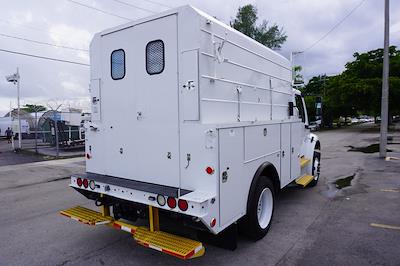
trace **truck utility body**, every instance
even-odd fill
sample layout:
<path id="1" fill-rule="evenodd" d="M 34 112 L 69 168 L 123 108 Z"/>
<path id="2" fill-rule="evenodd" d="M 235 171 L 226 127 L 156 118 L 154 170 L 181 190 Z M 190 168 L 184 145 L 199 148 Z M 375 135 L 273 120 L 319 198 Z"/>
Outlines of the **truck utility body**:
<path id="1" fill-rule="evenodd" d="M 303 186 L 316 184 L 319 176 L 320 144 L 317 136 L 309 132 L 307 115 L 304 102 L 299 91 L 293 89 L 291 63 L 284 57 L 190 5 L 168 11 L 95 34 L 90 48 L 91 72 L 90 90 L 92 105 L 92 119 L 86 125 L 86 173 L 73 175 L 70 186 L 74 188 L 103 207 L 103 213 L 110 223 L 116 223 L 119 218 L 134 220 L 141 206 L 149 206 L 150 230 L 153 225 L 153 212 L 157 213 L 159 209 L 189 218 L 211 233 L 217 234 L 237 222 L 248 229 L 248 235 L 255 239 L 263 237 L 269 229 L 273 211 L 275 193 L 290 183 L 295 182 Z M 111 206 L 114 217 L 107 210 Z"/>

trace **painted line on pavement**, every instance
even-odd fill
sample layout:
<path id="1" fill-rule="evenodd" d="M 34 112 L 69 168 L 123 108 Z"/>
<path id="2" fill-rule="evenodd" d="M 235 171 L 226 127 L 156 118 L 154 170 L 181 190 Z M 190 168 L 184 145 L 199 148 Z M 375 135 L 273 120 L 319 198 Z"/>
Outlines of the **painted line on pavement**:
<path id="1" fill-rule="evenodd" d="M 371 223 L 370 226 L 375 227 L 381 228 L 388 229 L 400 230 L 400 226 L 396 226 L 383 224 Z"/>
<path id="2" fill-rule="evenodd" d="M 400 190 L 394 189 L 380 189 L 380 191 L 385 192 L 400 192 Z"/>

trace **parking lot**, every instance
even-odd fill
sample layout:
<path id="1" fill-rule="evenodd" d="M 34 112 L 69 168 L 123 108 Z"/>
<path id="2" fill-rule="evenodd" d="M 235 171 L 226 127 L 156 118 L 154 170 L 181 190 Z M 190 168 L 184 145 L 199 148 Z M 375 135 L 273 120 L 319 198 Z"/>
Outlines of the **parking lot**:
<path id="1" fill-rule="evenodd" d="M 317 132 L 321 139 L 322 151 L 322 175 L 317 187 L 302 189 L 293 185 L 285 189 L 279 194 L 271 229 L 265 238 L 257 242 L 252 242 L 240 236 L 238 242 L 238 247 L 234 252 L 205 244 L 206 250 L 205 256 L 188 261 L 195 265 L 333 265 L 400 265 L 400 160 L 393 159 L 386 161 L 378 158 L 378 154 L 369 149 L 360 149 L 379 142 L 379 133 L 368 125 L 364 124 L 349 128 Z M 33 157 L 30 161 L 23 156 L 13 158 L 23 164 L 4 165 L 0 166 L 0 237 L 0 265 L 175 265 L 189 263 L 138 245 L 129 234 L 104 226 L 90 227 L 65 218 L 58 214 L 59 211 L 77 205 L 95 208 L 93 203 L 68 187 L 68 177 L 71 173 L 84 171 L 84 159 L 78 158 L 35 162 Z M 389 132 L 390 140 L 388 157 L 400 157 L 400 132 Z M 1 145 L 1 158 L 8 158 L 8 146 L 2 141 Z"/>

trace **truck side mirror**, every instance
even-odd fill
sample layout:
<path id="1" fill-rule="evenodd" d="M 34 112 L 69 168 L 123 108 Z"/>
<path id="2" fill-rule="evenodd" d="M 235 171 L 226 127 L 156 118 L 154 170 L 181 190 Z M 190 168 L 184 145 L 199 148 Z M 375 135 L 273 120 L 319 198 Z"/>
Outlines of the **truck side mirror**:
<path id="1" fill-rule="evenodd" d="M 293 116 L 294 112 L 294 106 L 293 102 L 288 102 L 288 105 L 289 117 L 292 116 Z"/>

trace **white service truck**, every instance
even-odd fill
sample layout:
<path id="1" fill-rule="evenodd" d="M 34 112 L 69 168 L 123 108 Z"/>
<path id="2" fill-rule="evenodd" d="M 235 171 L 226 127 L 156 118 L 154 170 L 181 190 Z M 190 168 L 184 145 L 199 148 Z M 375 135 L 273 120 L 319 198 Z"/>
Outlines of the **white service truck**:
<path id="1" fill-rule="evenodd" d="M 92 106 L 92 118 L 86 125 L 86 173 L 72 175 L 70 186 L 101 206 L 101 213 L 81 207 L 76 207 L 60 212 L 64 215 L 89 224 L 108 224 L 131 233 L 140 244 L 183 258 L 191 258 L 204 254 L 204 246 L 199 242 L 160 231 L 159 214 L 170 215 L 185 223 L 218 235 L 231 226 L 238 224 L 246 235 L 256 240 L 264 237 L 271 225 L 277 191 L 291 183 L 313 186 L 318 182 L 320 170 L 320 143 L 317 136 L 309 132 L 307 113 L 301 93 L 292 87 L 292 71 L 291 62 L 277 53 L 192 6 L 184 6 L 100 32 L 94 36 L 90 49 L 91 71 L 90 89 Z M 128 222 L 145 217 L 149 219 L 149 227 L 140 227 Z"/>

